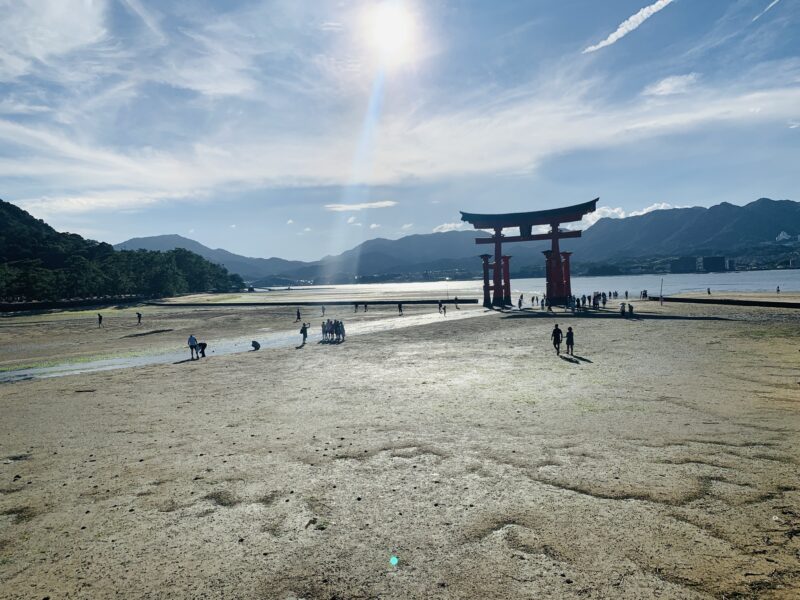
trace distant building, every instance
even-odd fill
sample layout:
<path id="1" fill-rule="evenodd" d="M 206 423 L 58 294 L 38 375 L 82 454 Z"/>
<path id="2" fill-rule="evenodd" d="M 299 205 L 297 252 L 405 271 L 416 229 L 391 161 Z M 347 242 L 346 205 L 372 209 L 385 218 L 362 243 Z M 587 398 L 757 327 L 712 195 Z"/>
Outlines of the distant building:
<path id="1" fill-rule="evenodd" d="M 727 270 L 726 258 L 723 256 L 712 256 L 708 257 L 702 257 L 702 269 L 707 272 L 723 272 Z"/>
<path id="2" fill-rule="evenodd" d="M 694 257 L 682 257 L 671 261 L 670 262 L 670 273 L 693 273 L 697 271 L 697 259 Z"/>

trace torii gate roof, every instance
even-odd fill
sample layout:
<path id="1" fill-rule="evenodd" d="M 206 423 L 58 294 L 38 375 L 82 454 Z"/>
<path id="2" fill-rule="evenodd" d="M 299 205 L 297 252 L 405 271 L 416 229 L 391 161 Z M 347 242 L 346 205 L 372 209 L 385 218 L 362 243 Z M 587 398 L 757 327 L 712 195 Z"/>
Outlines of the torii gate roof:
<path id="1" fill-rule="evenodd" d="M 560 208 L 537 211 L 500 214 L 478 214 L 461 212 L 461 220 L 470 223 L 477 229 L 489 229 L 511 227 L 543 225 L 579 221 L 587 213 L 594 212 L 599 198 L 587 202 Z"/>

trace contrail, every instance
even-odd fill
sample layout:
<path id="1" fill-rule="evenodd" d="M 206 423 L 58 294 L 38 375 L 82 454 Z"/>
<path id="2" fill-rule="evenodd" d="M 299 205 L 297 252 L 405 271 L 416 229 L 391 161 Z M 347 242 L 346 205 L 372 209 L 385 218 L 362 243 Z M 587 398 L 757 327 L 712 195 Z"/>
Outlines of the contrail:
<path id="1" fill-rule="evenodd" d="M 645 21 L 656 13 L 660 11 L 673 2 L 675 0 L 658 0 L 652 4 L 643 8 L 635 14 L 626 20 L 610 35 L 604 40 L 595 45 L 590 46 L 583 50 L 584 54 L 592 52 L 611 45 L 620 39 L 636 29 Z"/>
<path id="2" fill-rule="evenodd" d="M 754 22 L 760 18 L 769 11 L 782 0 L 772 0 L 772 2 L 760 13 L 755 17 L 753 18 L 751 22 Z"/>

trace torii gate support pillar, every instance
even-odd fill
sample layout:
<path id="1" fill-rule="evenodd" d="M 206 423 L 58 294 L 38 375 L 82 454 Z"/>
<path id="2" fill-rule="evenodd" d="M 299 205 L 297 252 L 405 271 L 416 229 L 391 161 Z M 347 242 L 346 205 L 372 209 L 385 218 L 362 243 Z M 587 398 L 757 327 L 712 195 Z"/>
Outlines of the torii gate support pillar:
<path id="1" fill-rule="evenodd" d="M 512 304 L 510 282 L 510 272 L 509 261 L 512 256 L 503 256 L 502 259 L 503 287 L 503 292 L 504 306 L 511 306 Z"/>
<path id="2" fill-rule="evenodd" d="M 483 277 L 484 281 L 483 290 L 483 306 L 488 309 L 492 308 L 491 293 L 491 286 L 489 278 L 489 258 L 492 256 L 488 254 L 483 254 L 481 257 L 483 264 Z"/>

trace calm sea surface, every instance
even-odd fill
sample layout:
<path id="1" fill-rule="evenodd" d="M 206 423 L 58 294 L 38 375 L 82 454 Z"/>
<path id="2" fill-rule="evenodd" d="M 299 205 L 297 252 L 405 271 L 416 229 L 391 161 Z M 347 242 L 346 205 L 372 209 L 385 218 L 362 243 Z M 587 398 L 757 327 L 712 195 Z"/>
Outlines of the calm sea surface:
<path id="1" fill-rule="evenodd" d="M 645 290 L 652 296 L 658 295 L 662 279 L 664 295 L 686 292 L 704 291 L 708 288 L 717 293 L 732 292 L 775 292 L 777 285 L 784 291 L 800 292 L 800 269 L 788 270 L 748 271 L 723 273 L 695 274 L 634 275 L 599 277 L 572 277 L 572 289 L 577 295 L 588 294 L 594 291 L 627 291 L 637 296 L 640 291 Z M 357 296 L 368 295 L 377 297 L 395 294 L 424 294 L 472 297 L 481 296 L 482 281 L 445 281 L 410 283 L 357 284 L 300 288 L 308 291 L 327 290 L 336 294 Z M 545 289 L 545 278 L 512 279 L 512 290 L 516 293 L 542 293 Z"/>

